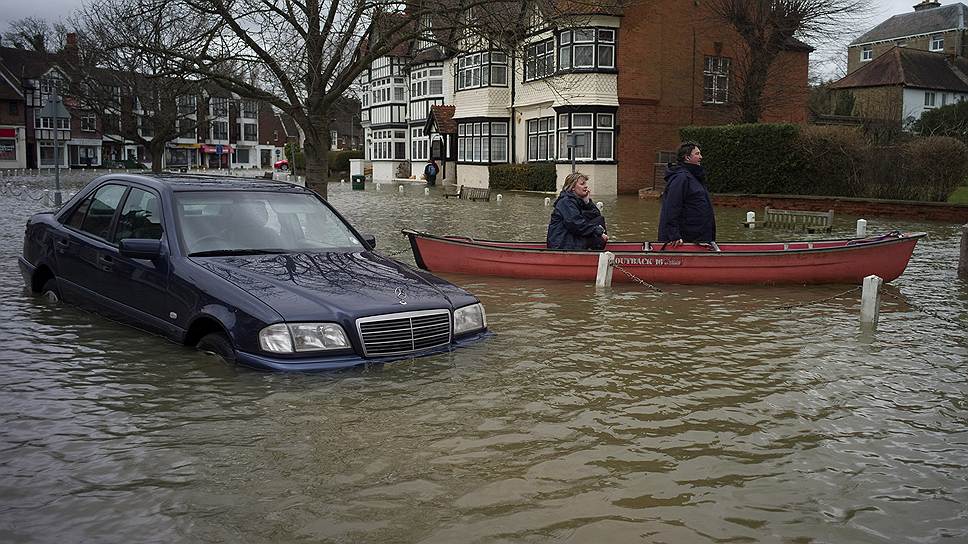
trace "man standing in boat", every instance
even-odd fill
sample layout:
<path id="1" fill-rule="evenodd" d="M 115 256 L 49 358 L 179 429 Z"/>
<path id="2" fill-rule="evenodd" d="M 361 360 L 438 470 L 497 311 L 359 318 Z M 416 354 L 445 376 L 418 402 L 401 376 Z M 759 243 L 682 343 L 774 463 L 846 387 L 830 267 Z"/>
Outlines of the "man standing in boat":
<path id="1" fill-rule="evenodd" d="M 591 202 L 587 176 L 579 172 L 574 172 L 567 176 L 560 194 L 555 201 L 547 233 L 547 247 L 551 249 L 600 250 L 604 249 L 607 239 L 605 219 L 595 204 Z"/>
<path id="2" fill-rule="evenodd" d="M 705 183 L 705 172 L 701 164 L 702 157 L 699 146 L 694 142 L 683 142 L 677 152 L 677 163 L 669 165 L 665 174 L 666 187 L 663 195 L 659 221 L 658 237 L 660 242 L 667 242 L 669 246 L 676 247 L 686 242 L 713 242 L 716 237 L 715 218 L 710 195 Z"/>

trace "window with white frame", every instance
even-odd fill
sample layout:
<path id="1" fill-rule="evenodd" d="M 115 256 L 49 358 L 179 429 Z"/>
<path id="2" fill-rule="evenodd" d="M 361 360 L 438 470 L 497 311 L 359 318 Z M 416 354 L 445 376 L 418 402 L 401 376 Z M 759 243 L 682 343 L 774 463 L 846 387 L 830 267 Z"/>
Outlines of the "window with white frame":
<path id="1" fill-rule="evenodd" d="M 429 96 L 441 96 L 443 93 L 443 67 L 432 67 L 415 71 L 410 74 L 410 88 L 411 92 L 410 96 L 411 100 L 418 98 Z"/>
<path id="2" fill-rule="evenodd" d="M 413 127 L 411 130 L 411 160 L 416 161 L 424 161 L 428 159 L 429 155 L 429 140 L 425 132 L 423 127 Z"/>
<path id="3" fill-rule="evenodd" d="M 217 121 L 212 123 L 212 139 L 217 140 L 228 140 L 228 122 L 224 121 Z"/>
<path id="4" fill-rule="evenodd" d="M 553 117 L 542 117 L 540 118 L 528 120 L 527 124 L 528 142 L 528 162 L 554 160 L 554 121 Z"/>
<path id="5" fill-rule="evenodd" d="M 504 163 L 508 161 L 508 122 L 504 120 L 485 120 L 462 122 L 458 123 L 458 162 L 489 164 L 494 163 Z"/>
<path id="6" fill-rule="evenodd" d="M 485 87 L 506 87 L 508 83 L 508 56 L 502 51 L 487 51 L 464 55 L 458 58 L 455 87 L 457 91 Z"/>
<path id="7" fill-rule="evenodd" d="M 372 160 L 406 160 L 406 131 L 398 129 L 385 129 L 383 130 L 374 130 L 372 134 Z"/>
<path id="8" fill-rule="evenodd" d="M 554 39 L 549 39 L 531 44 L 526 47 L 526 54 L 524 80 L 530 81 L 550 76 L 555 73 L 554 50 Z"/>
<path id="9" fill-rule="evenodd" d="M 178 114 L 183 115 L 190 115 L 196 113 L 196 96 L 192 95 L 183 95 L 176 98 Z"/>
<path id="10" fill-rule="evenodd" d="M 944 47 L 944 37 L 941 35 L 935 35 L 931 37 L 929 51 L 943 51 Z"/>
<path id="11" fill-rule="evenodd" d="M 391 102 L 406 102 L 405 94 L 406 90 L 405 85 L 405 79 L 401 77 L 389 77 L 375 81 L 372 85 L 371 97 L 373 106 Z"/>
<path id="12" fill-rule="evenodd" d="M 729 81 L 730 59 L 725 57 L 706 56 L 704 66 L 704 90 L 703 103 L 724 104 L 728 102 L 729 94 Z"/>
<path id="13" fill-rule="evenodd" d="M 615 114 L 612 110 L 607 112 L 597 111 L 577 111 L 568 113 L 559 113 L 558 118 L 558 159 L 566 161 L 571 159 L 568 144 L 568 133 L 573 134 L 578 147 L 573 147 L 575 161 L 613 161 L 615 144 Z"/>
<path id="14" fill-rule="evenodd" d="M 558 35 L 558 70 L 614 70 L 616 66 L 615 61 L 615 28 L 578 28 L 561 31 Z"/>
<path id="15" fill-rule="evenodd" d="M 96 131 L 96 116 L 93 114 L 83 114 L 80 119 L 80 130 L 84 132 L 92 132 Z"/>
<path id="16" fill-rule="evenodd" d="M 258 115 L 258 105 L 256 101 L 250 100 L 246 100 L 242 102 L 242 117 L 248 119 L 256 119 Z"/>
<path id="17" fill-rule="evenodd" d="M 924 94 L 924 108 L 931 108 L 935 107 L 936 103 L 936 93 L 934 92 L 926 91 Z"/>
<path id="18" fill-rule="evenodd" d="M 221 97 L 212 97 L 210 105 L 211 115 L 214 117 L 228 117 L 228 109 L 229 103 L 227 98 Z"/>
<path id="19" fill-rule="evenodd" d="M 864 62 L 872 60 L 873 56 L 872 47 L 870 46 L 863 46 L 861 50 L 861 61 Z"/>
<path id="20" fill-rule="evenodd" d="M 35 128 L 42 129 L 54 129 L 54 117 L 35 117 Z M 66 117 L 57 117 L 57 125 L 60 130 L 70 130 L 70 118 Z"/>

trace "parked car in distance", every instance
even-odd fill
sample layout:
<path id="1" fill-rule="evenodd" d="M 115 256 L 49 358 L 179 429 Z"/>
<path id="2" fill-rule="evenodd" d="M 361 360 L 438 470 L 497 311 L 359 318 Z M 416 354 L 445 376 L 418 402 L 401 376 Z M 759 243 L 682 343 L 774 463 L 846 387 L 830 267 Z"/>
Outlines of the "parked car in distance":
<path id="1" fill-rule="evenodd" d="M 273 164 L 274 169 L 278 170 L 287 171 L 289 170 L 289 161 L 286 159 L 282 159 L 277 161 Z"/>
<path id="2" fill-rule="evenodd" d="M 489 335 L 484 308 L 475 296 L 444 280 L 377 253 L 373 236 L 362 236 L 330 204 L 311 191 L 298 186 L 256 179 L 170 173 L 155 175 L 114 174 L 97 177 L 58 210 L 36 214 L 28 219 L 20 268 L 28 290 L 52 300 L 71 303 L 250 367 L 279 370 L 321 370 L 414 357 L 450 350 Z"/>

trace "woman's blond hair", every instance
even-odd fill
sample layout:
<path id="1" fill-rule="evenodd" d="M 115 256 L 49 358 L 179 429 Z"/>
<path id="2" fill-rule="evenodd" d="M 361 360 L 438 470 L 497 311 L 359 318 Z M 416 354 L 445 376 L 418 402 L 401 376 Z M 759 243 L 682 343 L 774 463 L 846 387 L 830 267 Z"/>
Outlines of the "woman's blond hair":
<path id="1" fill-rule="evenodd" d="M 588 176 L 580 172 L 573 172 L 566 177 L 564 183 L 562 190 L 569 191 L 573 189 L 575 185 L 583 179 L 587 181 L 589 179 Z"/>

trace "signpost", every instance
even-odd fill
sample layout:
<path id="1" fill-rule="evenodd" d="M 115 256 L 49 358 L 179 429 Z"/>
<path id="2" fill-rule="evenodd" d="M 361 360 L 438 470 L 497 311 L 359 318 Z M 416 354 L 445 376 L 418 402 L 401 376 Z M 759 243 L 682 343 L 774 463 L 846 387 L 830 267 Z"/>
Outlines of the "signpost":
<path id="1" fill-rule="evenodd" d="M 58 93 L 57 84 L 52 84 L 53 92 L 51 97 L 38 113 L 39 118 L 49 117 L 53 119 L 55 162 L 54 166 L 55 174 L 54 206 L 60 206 L 62 203 L 62 196 L 59 177 L 60 163 L 59 119 L 64 118 L 70 119 L 70 114 L 63 105 L 62 100 Z"/>
<path id="2" fill-rule="evenodd" d="M 566 145 L 569 150 L 569 154 L 571 159 L 571 170 L 573 174 L 576 170 L 576 161 L 575 156 L 578 149 L 584 150 L 587 137 L 587 133 L 577 133 L 569 132 L 566 136 Z"/>
<path id="3" fill-rule="evenodd" d="M 221 157 L 223 153 L 223 148 L 222 144 L 216 144 L 215 149 L 216 151 L 218 168 L 219 170 L 222 168 L 222 164 Z"/>

